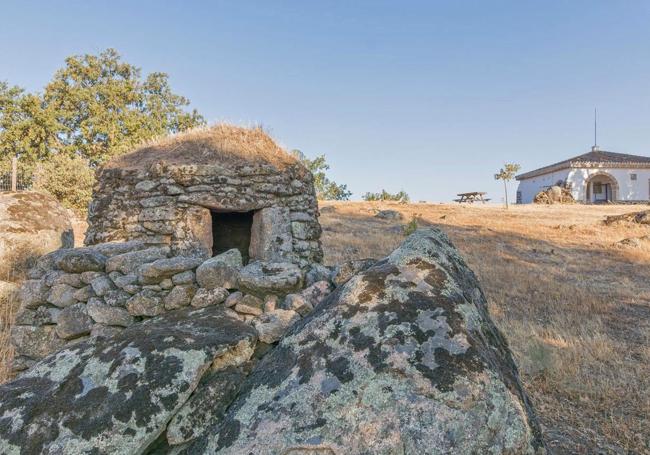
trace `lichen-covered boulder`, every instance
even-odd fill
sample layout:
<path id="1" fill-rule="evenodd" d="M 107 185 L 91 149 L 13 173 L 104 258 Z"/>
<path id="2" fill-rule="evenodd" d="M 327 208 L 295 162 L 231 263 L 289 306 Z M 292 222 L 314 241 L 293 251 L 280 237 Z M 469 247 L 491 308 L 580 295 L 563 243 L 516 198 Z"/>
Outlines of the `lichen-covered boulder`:
<path id="1" fill-rule="evenodd" d="M 111 338 L 99 338 L 67 348 L 41 361 L 18 379 L 0 387 L 0 453 L 123 454 L 143 453 L 164 430 L 170 419 L 181 408 L 211 365 L 216 369 L 239 364 L 247 359 L 241 353 L 251 353 L 256 338 L 252 328 L 229 317 L 219 308 L 211 307 L 202 310 L 188 309 L 176 311 L 119 332 Z"/>
<path id="2" fill-rule="evenodd" d="M 342 285 L 355 275 L 367 269 L 376 263 L 376 259 L 367 259 L 351 260 L 337 266 L 332 274 L 332 282 L 337 286 Z"/>
<path id="3" fill-rule="evenodd" d="M 347 454 L 494 453 L 529 454 L 544 453 L 544 447 L 533 411 L 519 381 L 516 367 L 505 340 L 490 319 L 485 298 L 474 275 L 442 232 L 435 230 L 422 230 L 411 236 L 390 256 L 351 279 L 323 302 L 308 316 L 295 324 L 277 346 L 258 363 L 222 421 L 192 444 L 185 453 L 254 454 L 343 453 Z"/>
<path id="4" fill-rule="evenodd" d="M 239 270 L 243 264 L 242 256 L 239 250 L 235 249 L 230 249 L 203 262 L 196 270 L 196 279 L 200 287 L 207 289 L 221 288 L 232 289 L 237 287 L 239 276 Z"/>

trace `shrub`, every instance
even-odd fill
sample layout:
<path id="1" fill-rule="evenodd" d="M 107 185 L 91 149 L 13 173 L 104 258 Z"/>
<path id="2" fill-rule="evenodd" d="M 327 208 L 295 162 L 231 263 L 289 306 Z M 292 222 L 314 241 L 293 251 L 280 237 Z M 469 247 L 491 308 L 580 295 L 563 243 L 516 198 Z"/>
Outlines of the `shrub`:
<path id="1" fill-rule="evenodd" d="M 363 200 L 368 201 L 395 201 L 403 203 L 409 203 L 410 199 L 409 195 L 404 191 L 400 191 L 397 193 L 390 193 L 383 189 L 382 191 L 377 193 L 372 193 L 368 192 L 363 195 Z"/>
<path id="2" fill-rule="evenodd" d="M 415 232 L 418 228 L 419 227 L 418 223 L 420 216 L 419 214 L 415 214 L 407 224 L 403 226 L 403 232 L 405 236 L 409 236 Z"/>
<path id="3" fill-rule="evenodd" d="M 92 197 L 92 191 L 95 180 L 94 171 L 86 160 L 77 156 L 70 156 L 63 154 L 55 154 L 37 166 L 34 175 L 34 190 L 43 191 L 51 194 L 59 200 L 64 206 L 73 210 L 78 214 L 85 217 L 89 203 Z"/>

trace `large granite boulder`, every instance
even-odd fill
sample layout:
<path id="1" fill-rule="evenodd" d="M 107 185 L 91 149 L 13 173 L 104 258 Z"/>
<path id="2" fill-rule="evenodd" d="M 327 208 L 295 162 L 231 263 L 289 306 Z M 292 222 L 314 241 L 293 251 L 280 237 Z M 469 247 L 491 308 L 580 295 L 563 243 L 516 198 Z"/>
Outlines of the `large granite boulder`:
<path id="1" fill-rule="evenodd" d="M 225 315 L 222 309 L 213 306 L 202 310 L 188 309 L 176 311 L 124 330 L 112 337 L 83 342 L 46 358 L 16 380 L 0 387 L 0 453 L 103 454 L 142 454 L 164 431 L 171 418 L 181 409 L 210 367 L 217 370 L 241 364 L 252 354 L 256 336 L 251 327 Z M 178 423 L 175 439 L 189 438 L 187 427 Z M 201 402 L 195 405 L 201 411 Z"/>
<path id="2" fill-rule="evenodd" d="M 299 290 L 302 286 L 303 280 L 303 274 L 300 268 L 295 264 L 287 262 L 267 262 L 258 261 L 247 264 L 240 272 L 239 283 L 240 290 L 262 297 L 268 294 L 283 295 Z"/>
<path id="3" fill-rule="evenodd" d="M 544 453 L 544 447 L 533 411 L 519 381 L 516 367 L 505 340 L 489 317 L 485 298 L 475 277 L 444 234 L 436 230 L 422 230 L 411 236 L 390 256 L 352 278 L 324 301 L 308 316 L 294 325 L 278 345 L 261 360 L 243 384 L 240 394 L 230 407 L 223 420 L 185 449 L 185 453 L 256 454 L 344 454 L 497 453 L 526 454 Z"/>
<path id="4" fill-rule="evenodd" d="M 15 193 L 0 193 L 0 200 L 0 258 L 0 279 L 13 281 L 22 277 L 16 275 L 33 264 L 37 257 L 60 248 L 68 248 L 74 245 L 73 231 L 70 221 L 70 213 L 53 197 L 46 194 L 34 192 L 17 192 Z"/>

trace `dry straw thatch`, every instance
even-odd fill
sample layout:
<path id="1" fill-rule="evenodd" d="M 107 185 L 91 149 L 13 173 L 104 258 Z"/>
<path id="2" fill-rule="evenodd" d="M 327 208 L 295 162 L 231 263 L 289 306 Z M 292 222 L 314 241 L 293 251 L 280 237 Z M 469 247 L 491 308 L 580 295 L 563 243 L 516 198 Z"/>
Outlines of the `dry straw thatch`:
<path id="1" fill-rule="evenodd" d="M 229 124 L 218 124 L 208 127 L 203 127 L 189 130 L 185 132 L 156 139 L 144 144 L 132 152 L 114 158 L 104 165 L 108 169 L 146 169 L 153 164 L 162 160 L 171 165 L 197 164 L 202 165 L 221 163 L 226 164 L 267 163 L 280 168 L 296 163 L 297 159 L 279 146 L 275 142 L 261 127 L 246 128 Z"/>

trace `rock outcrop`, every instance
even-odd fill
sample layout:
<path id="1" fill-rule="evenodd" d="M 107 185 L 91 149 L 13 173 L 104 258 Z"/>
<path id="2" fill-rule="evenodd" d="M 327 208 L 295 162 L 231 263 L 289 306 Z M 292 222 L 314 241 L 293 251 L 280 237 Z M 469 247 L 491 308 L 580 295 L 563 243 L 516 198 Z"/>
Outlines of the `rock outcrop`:
<path id="1" fill-rule="evenodd" d="M 187 448 L 184 453 L 263 454 L 321 453 L 325 454 L 408 453 L 504 453 L 531 454 L 544 452 L 540 431 L 529 403 L 519 382 L 516 368 L 505 341 L 488 316 L 486 301 L 473 274 L 444 235 L 437 230 L 418 231 L 387 258 L 348 281 L 306 318 L 296 324 L 278 346 L 265 356 L 244 383 L 240 393 L 221 422 Z"/>
<path id="2" fill-rule="evenodd" d="M 24 313 L 25 320 L 48 320 L 66 311 L 76 314 L 76 322 L 65 326 L 66 330 L 86 333 L 84 314 L 93 321 L 90 338 L 75 338 L 68 342 L 57 336 L 58 325 L 24 326 L 23 336 L 52 337 L 65 348 L 37 363 L 15 381 L 0 387 L 0 453 L 290 454 L 449 453 L 541 454 L 545 451 L 534 413 L 519 381 L 517 370 L 505 340 L 491 321 L 479 283 L 444 234 L 433 229 L 417 231 L 387 258 L 360 268 L 332 293 L 333 281 L 321 280 L 283 298 L 228 291 L 224 288 L 199 288 L 191 302 L 203 291 L 200 301 L 209 301 L 211 293 L 218 292 L 215 303 L 201 309 L 189 307 L 167 311 L 154 288 L 140 290 L 140 308 L 158 308 L 163 314 L 142 321 L 130 310 L 93 300 L 64 307 L 43 306 L 40 286 L 30 286 L 32 313 Z M 162 281 L 153 286 L 163 287 L 161 282 L 191 271 L 192 261 L 180 260 L 140 266 L 146 277 L 159 276 Z M 73 276 L 57 275 L 56 279 L 70 286 L 92 282 L 103 272 L 82 272 L 78 284 Z M 186 276 L 173 289 L 188 285 Z M 127 327 L 115 331 L 117 321 Z"/>
<path id="3" fill-rule="evenodd" d="M 1 193 L 0 196 L 0 246 L 0 279 L 14 281 L 18 278 L 16 272 L 30 267 L 38 257 L 62 247 L 67 248 L 73 246 L 74 242 L 73 232 L 68 211 L 53 197 L 46 194 L 34 192 Z"/>
<path id="4" fill-rule="evenodd" d="M 69 454 L 92 453 L 111 454 L 116 453 L 135 454 L 144 452 L 165 430 L 168 422 L 184 405 L 204 374 L 212 366 L 215 370 L 242 365 L 252 354 L 256 339 L 255 331 L 250 327 L 226 315 L 221 308 L 212 307 L 200 310 L 187 309 L 173 312 L 126 330 L 111 338 L 85 342 L 63 350 L 39 363 L 18 379 L 0 387 L 0 453 L 52 453 Z M 184 426 L 178 424 L 177 434 L 184 434 Z"/>

